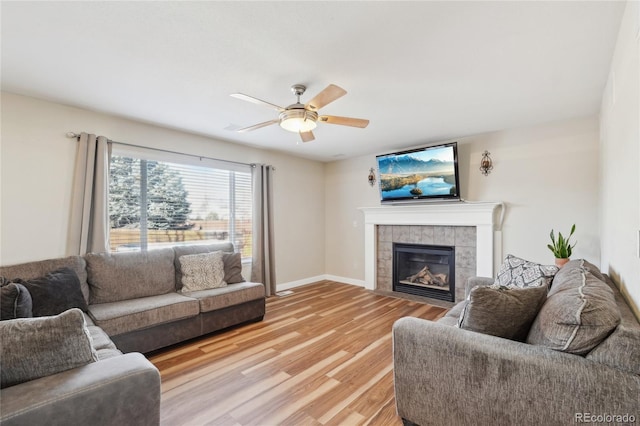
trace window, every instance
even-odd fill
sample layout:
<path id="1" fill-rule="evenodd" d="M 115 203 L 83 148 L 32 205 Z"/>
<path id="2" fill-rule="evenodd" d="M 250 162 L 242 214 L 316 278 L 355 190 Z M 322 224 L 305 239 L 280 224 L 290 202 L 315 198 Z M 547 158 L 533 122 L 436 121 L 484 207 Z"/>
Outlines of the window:
<path id="1" fill-rule="evenodd" d="M 121 150 L 114 147 L 110 168 L 109 197 L 110 251 L 124 251 L 145 250 L 182 244 L 205 244 L 230 240 L 245 260 L 251 257 L 252 208 L 251 201 L 251 166 L 185 156 L 166 154 L 162 152 Z"/>

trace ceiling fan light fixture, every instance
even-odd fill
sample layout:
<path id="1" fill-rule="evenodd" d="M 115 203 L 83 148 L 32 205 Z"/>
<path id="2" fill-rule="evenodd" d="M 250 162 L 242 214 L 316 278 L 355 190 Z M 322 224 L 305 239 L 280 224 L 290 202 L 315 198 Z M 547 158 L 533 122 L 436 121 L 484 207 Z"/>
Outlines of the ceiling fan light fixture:
<path id="1" fill-rule="evenodd" d="M 318 114 L 314 111 L 303 109 L 289 109 L 280 113 L 279 119 L 280 119 L 279 125 L 284 129 L 288 131 L 298 133 L 311 131 L 317 127 Z"/>
<path id="2" fill-rule="evenodd" d="M 327 115 L 319 116 L 318 110 L 346 94 L 345 90 L 333 84 L 329 85 L 304 105 L 300 102 L 300 98 L 305 92 L 307 86 L 296 84 L 291 87 L 293 93 L 297 98 L 297 102 L 284 108 L 279 106 L 245 94 L 237 93 L 230 95 L 236 98 L 272 108 L 280 112 L 278 117 L 272 120 L 236 130 L 241 133 L 252 131 L 278 123 L 282 129 L 295 133 L 299 133 L 302 142 L 309 142 L 315 139 L 312 130 L 316 128 L 318 120 L 328 124 L 365 128 L 369 124 L 369 120 L 347 117 Z"/>

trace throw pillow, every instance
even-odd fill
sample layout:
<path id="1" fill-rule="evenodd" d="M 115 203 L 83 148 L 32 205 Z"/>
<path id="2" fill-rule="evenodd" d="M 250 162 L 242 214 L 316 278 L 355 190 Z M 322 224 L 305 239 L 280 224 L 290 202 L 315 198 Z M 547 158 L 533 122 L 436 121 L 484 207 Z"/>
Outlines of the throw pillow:
<path id="1" fill-rule="evenodd" d="M 38 378 L 51 375 L 88 364 L 98 359 L 95 351 L 92 346 L 91 338 L 82 311 L 78 309 L 72 309 L 55 316 L 17 319 L 0 322 L 0 356 L 2 363 L 0 387 L 3 388 Z"/>
<path id="2" fill-rule="evenodd" d="M 553 278 L 558 271 L 558 267 L 551 265 L 543 265 L 528 261 L 509 254 L 505 259 L 498 273 L 495 285 L 509 287 L 518 287 L 523 288 L 544 285 L 549 287 Z"/>
<path id="3" fill-rule="evenodd" d="M 19 318 L 25 318 L 32 317 L 32 299 L 26 287 L 18 283 L 9 283 L 1 287 L 0 292 L 0 320 L 7 320 Z"/>
<path id="4" fill-rule="evenodd" d="M 179 258 L 181 264 L 182 276 L 182 292 L 190 292 L 227 286 L 227 284 L 224 280 L 225 272 L 224 274 L 223 252 L 217 250 L 216 252 L 186 255 Z"/>
<path id="5" fill-rule="evenodd" d="M 602 281 L 606 281 L 605 277 L 604 276 L 598 267 L 597 267 L 591 263 L 584 259 L 579 259 L 579 260 L 584 268 L 586 270 L 590 272 L 597 278 Z"/>
<path id="6" fill-rule="evenodd" d="M 572 277 L 573 271 L 577 269 L 583 269 L 589 272 L 600 281 L 606 281 L 606 280 L 600 271 L 594 265 L 583 259 L 576 259 L 568 262 L 562 267 L 554 277 L 550 288 L 549 297 L 557 290 L 565 287 L 565 282 L 570 283 L 567 285 L 572 286 L 574 281 Z"/>
<path id="7" fill-rule="evenodd" d="M 76 272 L 69 268 L 61 268 L 47 274 L 46 276 L 28 280 L 17 279 L 12 281 L 22 284 L 27 289 L 31 296 L 32 300 L 32 312 L 34 317 L 56 315 L 69 309 L 74 308 L 78 308 L 87 313 L 88 307 L 81 290 L 80 282 Z"/>
<path id="8" fill-rule="evenodd" d="M 172 248 L 160 248 L 151 250 L 127 252 L 105 253 L 89 253 L 85 255 L 87 266 L 87 280 L 91 290 L 90 299 L 90 304 L 100 304 L 134 299 L 171 293 L 175 292 L 174 252 Z"/>
<path id="9" fill-rule="evenodd" d="M 227 253 L 234 253 L 234 247 L 232 243 L 228 242 L 219 242 L 221 243 L 186 245 L 178 245 L 173 247 L 174 255 L 175 283 L 176 291 L 180 292 L 182 285 L 182 274 L 179 257 L 186 255 L 209 253 L 217 251 L 221 251 Z"/>
<path id="10" fill-rule="evenodd" d="M 567 273 L 563 273 L 562 282 L 555 283 L 533 324 L 527 338 L 527 343 L 544 346 L 556 350 L 581 355 L 585 355 L 603 341 L 617 326 L 620 322 L 621 318 L 620 312 L 616 304 L 614 293 L 608 285 L 584 268 L 576 268 Z"/>
<path id="11" fill-rule="evenodd" d="M 480 286 L 472 289 L 469 295 L 469 299 L 460 317 L 458 325 L 461 328 L 481 333 L 519 341 L 524 341 L 534 320 L 546 298 L 547 292 L 547 286 L 539 286 L 524 288 L 492 287 Z"/>
<path id="12" fill-rule="evenodd" d="M 245 282 L 245 280 L 242 275 L 241 253 L 224 253 L 223 255 L 224 269 L 225 273 L 224 280 L 227 284 L 232 284 L 236 283 Z"/>

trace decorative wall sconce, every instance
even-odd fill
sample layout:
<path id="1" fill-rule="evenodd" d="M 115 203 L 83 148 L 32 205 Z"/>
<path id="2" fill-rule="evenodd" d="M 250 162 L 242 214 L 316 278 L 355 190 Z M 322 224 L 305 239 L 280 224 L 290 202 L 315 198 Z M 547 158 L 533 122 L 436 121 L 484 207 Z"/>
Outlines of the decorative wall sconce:
<path id="1" fill-rule="evenodd" d="M 376 181 L 376 176 L 374 168 L 370 168 L 369 174 L 368 177 L 368 181 L 370 185 L 371 186 L 373 187 L 375 185 Z"/>
<path id="2" fill-rule="evenodd" d="M 490 152 L 489 152 L 485 150 L 482 157 L 481 161 L 481 165 L 479 169 L 484 176 L 488 176 L 493 168 L 491 156 L 490 158 Z"/>

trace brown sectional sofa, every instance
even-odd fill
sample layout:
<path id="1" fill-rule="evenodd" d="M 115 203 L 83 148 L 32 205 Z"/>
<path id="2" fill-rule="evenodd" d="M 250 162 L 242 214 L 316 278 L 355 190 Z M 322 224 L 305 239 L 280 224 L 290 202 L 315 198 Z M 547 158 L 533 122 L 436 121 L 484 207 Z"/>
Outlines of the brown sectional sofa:
<path id="1" fill-rule="evenodd" d="M 265 293 L 263 283 L 235 282 L 224 287 L 181 294 L 180 256 L 214 251 L 233 252 L 232 243 L 220 243 L 210 245 L 184 246 L 141 252 L 90 254 L 0 267 L 0 276 L 9 279 L 19 278 L 28 280 L 43 276 L 60 268 L 71 268 L 78 276 L 83 296 L 88 304 L 88 311 L 84 316 L 98 360 L 84 366 L 2 389 L 0 404 L 0 424 L 159 424 L 160 380 L 157 369 L 140 354 L 122 354 L 129 352 L 148 352 L 238 324 L 262 320 L 265 313 Z M 239 270 L 231 272 L 238 278 Z"/>

